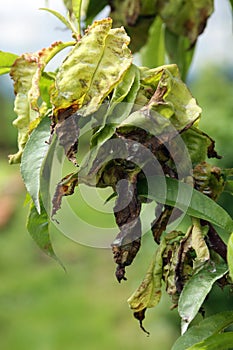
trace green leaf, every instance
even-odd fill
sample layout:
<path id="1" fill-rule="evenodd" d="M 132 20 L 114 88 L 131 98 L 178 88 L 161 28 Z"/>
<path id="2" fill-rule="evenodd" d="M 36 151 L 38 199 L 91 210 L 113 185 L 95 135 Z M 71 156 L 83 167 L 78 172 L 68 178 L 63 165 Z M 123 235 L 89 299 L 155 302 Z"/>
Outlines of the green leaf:
<path id="1" fill-rule="evenodd" d="M 74 15 L 77 21 L 78 27 L 78 34 L 81 35 L 81 10 L 82 0 L 72 0 L 72 7 Z"/>
<path id="2" fill-rule="evenodd" d="M 6 74 L 10 72 L 11 68 L 11 67 L 18 56 L 18 55 L 12 53 L 0 51 L 0 75 Z"/>
<path id="3" fill-rule="evenodd" d="M 100 1 L 93 0 L 89 0 L 88 5 L 86 12 L 86 17 L 85 21 L 89 26 L 93 21 L 93 20 L 101 10 L 102 10 L 108 5 L 108 1 L 106 0 L 98 0 Z"/>
<path id="4" fill-rule="evenodd" d="M 165 45 L 169 60 L 170 63 L 176 63 L 178 66 L 181 73 L 182 80 L 186 81 L 185 80 L 193 57 L 195 46 L 193 44 L 191 48 L 189 39 L 183 36 L 172 33 L 168 28 L 166 28 L 165 33 Z"/>
<path id="5" fill-rule="evenodd" d="M 233 11 L 233 0 L 229 0 L 229 1 L 231 5 Z"/>
<path id="6" fill-rule="evenodd" d="M 200 270 L 191 277 L 185 285 L 180 296 L 178 306 L 178 311 L 181 318 L 181 332 L 183 335 L 186 331 L 190 323 L 198 313 L 206 297 L 209 293 L 213 285 L 218 279 L 222 277 L 227 273 L 228 269 L 227 265 L 225 263 L 217 264 L 211 262 L 208 263 Z"/>
<path id="7" fill-rule="evenodd" d="M 150 191 L 148 194 L 147 182 L 144 180 L 140 181 L 138 188 L 139 194 L 161 203 L 177 207 L 191 216 L 205 220 L 210 222 L 215 225 L 216 225 L 229 233 L 233 231 L 233 221 L 229 214 L 220 206 L 214 201 L 205 195 L 198 191 L 194 189 L 189 185 L 172 178 L 166 178 L 167 190 L 166 199 L 164 196 L 164 177 L 155 176 L 151 178 L 147 177 L 147 181 L 149 182 L 150 186 Z"/>
<path id="8" fill-rule="evenodd" d="M 14 110 L 17 115 L 17 119 L 13 123 L 14 126 L 18 128 L 18 153 L 9 156 L 10 163 L 19 163 L 30 132 L 36 127 L 44 115 L 44 110 L 40 111 L 39 96 L 40 98 L 40 77 L 47 63 L 59 52 L 66 47 L 73 45 L 73 42 L 61 43 L 63 42 L 56 42 L 49 47 L 35 53 L 26 53 L 16 59 L 11 69 L 10 75 L 14 82 L 14 88 L 16 96 L 14 106 Z"/>
<path id="9" fill-rule="evenodd" d="M 74 33 L 76 33 L 76 28 L 74 28 L 74 27 L 70 21 L 66 19 L 63 15 L 56 11 L 48 8 L 40 8 L 40 10 L 46 11 L 52 14 L 56 17 L 69 29 Z"/>
<path id="10" fill-rule="evenodd" d="M 163 23 L 160 17 L 157 16 L 154 21 L 152 25 L 150 26 L 148 40 L 146 44 L 141 50 L 141 55 L 142 65 L 147 67 L 152 68 L 163 65 L 165 62 L 165 55 L 164 34 L 164 28 Z"/>
<path id="11" fill-rule="evenodd" d="M 227 333 L 217 334 L 212 336 L 199 343 L 196 344 L 187 349 L 188 350 L 204 350 L 202 349 L 209 350 L 227 350 L 232 349 L 233 345 L 233 332 L 225 332 Z"/>
<path id="12" fill-rule="evenodd" d="M 127 46 L 130 41 L 123 28 L 111 29 L 112 23 L 112 19 L 108 18 L 96 22 L 89 28 L 67 57 L 61 66 L 58 71 L 52 96 L 52 102 L 55 108 L 53 114 L 58 115 L 59 111 L 70 108 L 74 111 L 83 107 L 80 113 L 85 116 L 90 114 L 96 111 L 104 99 L 121 80 L 123 76 L 132 63 L 132 57 L 130 51 Z"/>
<path id="13" fill-rule="evenodd" d="M 233 311 L 226 311 L 224 312 L 218 313 L 203 320 L 197 325 L 190 327 L 185 334 L 178 338 L 171 350 L 187 350 L 193 345 L 202 341 L 209 337 L 218 333 L 222 331 L 233 323 Z"/>
<path id="14" fill-rule="evenodd" d="M 224 192 L 231 193 L 229 194 L 233 195 L 233 180 L 228 180 L 225 182 L 224 191 Z"/>
<path id="15" fill-rule="evenodd" d="M 21 174 L 27 190 L 29 193 L 39 214 L 40 214 L 40 198 L 39 194 L 40 190 L 40 184 L 41 170 L 44 159 L 48 151 L 49 146 L 48 142 L 50 135 L 50 118 L 45 117 L 40 123 L 36 129 L 32 132 L 24 150 L 21 163 Z"/>
<path id="16" fill-rule="evenodd" d="M 233 280 L 233 232 L 230 236 L 229 241 L 228 239 L 227 254 L 227 258 L 229 269 L 229 274 L 231 278 L 232 282 Z"/>
<path id="17" fill-rule="evenodd" d="M 43 252 L 57 261 L 58 261 L 61 266 L 65 269 L 61 262 L 60 261 L 57 257 L 53 249 L 50 238 L 49 231 L 50 220 L 44 207 L 42 202 L 42 200 L 40 204 L 41 212 L 39 215 L 33 201 L 30 208 L 29 215 L 27 221 L 27 227 L 28 231 L 36 243 Z"/>

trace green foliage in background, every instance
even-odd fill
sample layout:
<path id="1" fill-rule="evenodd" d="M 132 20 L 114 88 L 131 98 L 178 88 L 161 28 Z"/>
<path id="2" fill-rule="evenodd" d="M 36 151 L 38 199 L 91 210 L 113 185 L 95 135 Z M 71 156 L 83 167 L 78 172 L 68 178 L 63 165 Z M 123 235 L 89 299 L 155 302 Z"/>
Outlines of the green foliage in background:
<path id="1" fill-rule="evenodd" d="M 75 188 L 81 183 L 102 188 L 111 187 L 113 192 L 110 198 L 116 197 L 114 211 L 115 219 L 120 231 L 112 245 L 114 259 L 117 265 L 116 274 L 118 281 L 125 280 L 125 268 L 132 263 L 141 246 L 141 229 L 140 214 L 142 203 L 152 199 L 158 208 L 162 205 L 162 212 L 150 226 L 156 243 L 152 262 L 141 284 L 128 301 L 130 307 L 143 330 L 147 332 L 142 324 L 147 309 L 156 306 L 160 300 L 163 284 L 180 316 L 182 337 L 175 343 L 173 349 L 211 349 L 215 348 L 228 349 L 232 344 L 232 332 L 221 332 L 232 323 L 232 312 L 207 318 L 202 324 L 204 330 L 199 337 L 196 325 L 187 331 L 190 324 L 202 309 L 202 305 L 216 281 L 221 287 L 233 284 L 233 219 L 217 202 L 223 192 L 232 193 L 232 170 L 206 163 L 208 158 L 221 158 L 215 150 L 215 141 L 200 129 L 201 109 L 183 81 L 187 75 L 198 36 L 204 29 L 208 18 L 213 10 L 213 1 L 190 1 L 185 4 L 181 1 L 132 1 L 101 1 L 96 8 L 93 1 L 83 2 L 75 0 L 64 2 L 69 14 L 65 17 L 50 9 L 43 9 L 53 14 L 71 31 L 74 41 L 53 43 L 50 47 L 32 54 L 25 53 L 18 57 L 10 53 L 0 51 L 0 74 L 9 73 L 14 82 L 15 98 L 14 108 L 17 118 L 14 123 L 18 130 L 18 153 L 9 156 L 10 163 L 21 163 L 21 173 L 31 201 L 27 225 L 28 231 L 43 251 L 57 260 L 50 238 L 50 207 L 52 219 L 61 207 L 63 197 L 74 194 Z M 73 164 L 73 170 L 58 183 L 52 200 L 45 196 L 44 174 L 54 148 L 59 144 L 63 147 L 65 156 Z M 149 149 L 160 163 L 166 177 L 167 193 L 164 201 L 164 193 L 160 192 L 160 176 L 152 176 L 153 191 L 148 191 L 144 169 L 151 164 L 144 155 L 140 165 L 131 162 L 139 155 L 133 150 L 139 141 L 144 147 Z M 81 132 L 88 123 L 93 132 L 89 139 L 89 159 L 78 166 L 77 157 L 79 153 L 78 141 Z M 56 71 L 45 73 L 45 67 L 54 56 L 67 47 L 72 48 Z M 186 223 L 179 230 L 165 231 L 174 207 L 178 216 L 186 212 Z M 88 24 L 109 3 L 111 17 L 95 21 L 82 33 L 81 14 L 85 13 L 84 22 Z M 116 161 L 113 156 L 119 150 L 109 147 L 108 141 L 124 140 L 126 147 L 125 159 Z M 136 52 L 140 50 L 142 60 L 148 67 L 138 67 L 132 63 L 133 58 L 129 47 Z M 182 165 L 180 174 L 175 160 L 166 148 L 175 149 L 176 155 Z M 177 146 L 180 138 L 185 146 L 191 165 L 191 170 L 182 149 Z M 127 180 L 127 185 L 117 185 L 121 179 Z M 125 208 L 118 210 L 120 203 L 128 202 Z M 123 102 L 127 105 L 123 112 L 120 107 Z M 224 317 L 228 319 L 228 323 L 221 323 Z M 47 209 L 43 206 L 42 201 L 46 201 Z"/>

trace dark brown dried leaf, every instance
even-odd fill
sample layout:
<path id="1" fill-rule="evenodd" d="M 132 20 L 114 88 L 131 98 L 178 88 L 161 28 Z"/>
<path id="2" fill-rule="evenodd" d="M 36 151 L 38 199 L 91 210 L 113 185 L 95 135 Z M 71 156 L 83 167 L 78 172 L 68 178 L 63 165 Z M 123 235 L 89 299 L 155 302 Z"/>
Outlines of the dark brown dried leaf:
<path id="1" fill-rule="evenodd" d="M 78 183 L 78 179 L 76 175 L 72 173 L 64 177 L 58 184 L 56 188 L 54 196 L 52 202 L 53 205 L 52 210 L 52 217 L 54 217 L 54 216 L 59 209 L 61 208 L 61 204 L 63 196 L 73 195 L 75 188 L 76 187 Z"/>
<path id="2" fill-rule="evenodd" d="M 116 238 L 112 244 L 112 249 L 115 263 L 118 265 L 116 271 L 116 276 L 118 281 L 121 282 L 122 279 L 126 281 L 125 272 L 125 267 L 130 265 L 134 259 L 140 247 L 141 241 L 141 226 L 140 217 L 141 203 L 137 195 L 136 176 L 134 176 L 130 179 L 125 173 L 125 179 L 122 179 L 117 183 L 116 188 L 118 195 L 114 209 L 114 213 L 116 222 L 120 229 L 120 231 Z"/>

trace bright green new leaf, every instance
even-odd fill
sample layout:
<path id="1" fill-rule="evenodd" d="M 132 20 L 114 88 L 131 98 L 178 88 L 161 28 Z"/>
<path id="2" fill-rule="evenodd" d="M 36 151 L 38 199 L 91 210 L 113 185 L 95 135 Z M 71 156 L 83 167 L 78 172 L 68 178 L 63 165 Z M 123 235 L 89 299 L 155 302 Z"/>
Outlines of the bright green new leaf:
<path id="1" fill-rule="evenodd" d="M 147 185 L 146 181 L 141 181 L 138 185 L 138 190 L 140 195 L 147 197 L 158 202 L 177 207 L 192 217 L 199 218 L 208 221 L 224 230 L 229 233 L 233 231 L 233 221 L 229 214 L 220 206 L 214 201 L 207 196 L 198 191 L 194 189 L 189 185 L 171 178 L 166 178 L 167 188 L 167 194 L 165 199 L 164 196 L 164 178 L 159 176 L 155 176 L 151 178 L 146 177 L 150 184 L 150 192 L 148 193 Z"/>
<path id="2" fill-rule="evenodd" d="M 216 334 L 208 338 L 203 341 L 192 346 L 187 349 L 188 350 L 227 350 L 232 349 L 233 345 L 233 332 L 227 332 L 220 334 Z"/>
<path id="3" fill-rule="evenodd" d="M 72 0 L 72 9 L 75 17 L 77 21 L 78 27 L 78 34 L 81 35 L 81 10 L 82 0 Z"/>
<path id="4" fill-rule="evenodd" d="M 139 312 L 147 308 L 151 308 L 156 306 L 159 302 L 161 297 L 161 286 L 162 282 L 161 282 L 163 270 L 163 253 L 166 247 L 166 240 L 164 239 L 160 244 L 157 249 L 152 261 L 146 274 L 142 282 L 138 288 L 128 300 L 128 303 L 133 312 Z"/>
<path id="5" fill-rule="evenodd" d="M 18 55 L 12 53 L 0 51 L 0 75 L 6 74 L 10 72 L 11 68 L 11 67 L 16 59 L 17 59 Z"/>
<path id="6" fill-rule="evenodd" d="M 127 46 L 129 43 L 129 38 L 123 28 L 111 29 L 112 25 L 112 20 L 108 18 L 93 23 L 88 29 L 85 34 L 72 50 L 60 67 L 58 71 L 52 95 L 52 102 L 55 108 L 53 114 L 58 115 L 60 111 L 64 111 L 64 109 L 72 108 L 73 111 L 82 108 L 80 112 L 83 115 L 87 115 L 96 111 L 104 99 L 121 80 L 123 76 L 131 64 L 132 58 L 130 51 Z"/>
<path id="7" fill-rule="evenodd" d="M 40 214 L 40 196 L 39 198 L 40 186 L 41 168 L 49 147 L 48 142 L 50 134 L 50 118 L 45 117 L 40 123 L 33 131 L 27 143 L 22 157 L 21 166 L 21 172 L 23 180 L 25 184 L 26 188 L 30 195 L 39 214 Z"/>
<path id="8" fill-rule="evenodd" d="M 204 319 L 197 325 L 190 327 L 185 334 L 178 338 L 171 350 L 187 350 L 193 345 L 202 341 L 209 337 L 210 337 L 222 331 L 233 323 L 233 311 L 226 311 L 224 312 L 218 313 L 214 315 Z M 212 348 L 209 349 L 212 350 Z"/>
<path id="9" fill-rule="evenodd" d="M 232 280 L 233 282 L 233 233 L 232 233 L 229 238 L 228 242 L 227 251 L 227 258 L 229 269 L 229 273 Z"/>
<path id="10" fill-rule="evenodd" d="M 200 309 L 206 297 L 209 293 L 213 285 L 218 279 L 222 277 L 227 273 L 228 269 L 227 265 L 225 263 L 217 264 L 211 262 L 206 264 L 203 268 L 193 275 L 185 285 L 180 296 L 178 306 L 178 311 L 181 318 L 181 332 L 183 335 L 186 331 L 190 323 L 195 317 Z"/>
<path id="11" fill-rule="evenodd" d="M 64 267 L 57 257 L 53 249 L 50 238 L 49 231 L 50 220 L 46 211 L 43 205 L 42 200 L 40 204 L 41 212 L 39 215 L 33 201 L 30 208 L 29 215 L 27 221 L 27 227 L 28 231 L 32 237 L 33 239 L 43 252 L 54 259 L 59 262 L 62 267 L 64 268 Z"/>
<path id="12" fill-rule="evenodd" d="M 17 153 L 9 156 L 10 163 L 19 163 L 30 132 L 37 126 L 42 117 L 38 100 L 40 93 L 40 80 L 43 70 L 48 62 L 59 52 L 67 46 L 73 45 L 73 42 L 61 43 L 63 42 L 56 42 L 49 47 L 32 54 L 26 53 L 16 59 L 11 69 L 10 75 L 14 81 L 14 89 L 16 96 L 14 106 L 14 110 L 17 115 L 17 119 L 13 123 L 14 126 L 18 128 L 18 147 L 19 149 Z"/>
<path id="13" fill-rule="evenodd" d="M 40 10 L 46 11 L 52 14 L 56 17 L 69 29 L 75 34 L 76 34 L 76 29 L 69 20 L 64 17 L 63 15 L 56 11 L 48 8 L 40 8 Z"/>
<path id="14" fill-rule="evenodd" d="M 141 50 L 141 55 L 142 65 L 151 68 L 163 65 L 165 61 L 165 55 L 164 34 L 164 28 L 163 23 L 160 17 L 156 17 L 152 25 L 150 26 L 148 40 L 146 44 Z"/>

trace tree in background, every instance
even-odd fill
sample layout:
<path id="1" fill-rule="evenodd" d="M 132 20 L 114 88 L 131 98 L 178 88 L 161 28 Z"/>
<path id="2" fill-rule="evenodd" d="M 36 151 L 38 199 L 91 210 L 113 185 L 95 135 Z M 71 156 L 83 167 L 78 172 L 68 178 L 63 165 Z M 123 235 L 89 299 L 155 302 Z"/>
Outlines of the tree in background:
<path id="1" fill-rule="evenodd" d="M 142 207 L 154 204 L 154 220 L 149 224 L 156 244 L 151 263 L 141 284 L 128 301 L 142 329 L 146 332 L 142 323 L 147 308 L 155 307 L 160 302 L 162 283 L 171 297 L 173 308 L 177 307 L 181 320 L 182 335 L 174 345 L 172 349 L 213 349 L 219 347 L 227 349 L 233 345 L 233 334 L 222 331 L 233 322 L 233 315 L 231 311 L 215 315 L 202 321 L 199 326 L 188 327 L 199 311 L 203 312 L 202 305 L 215 283 L 221 286 L 232 285 L 233 271 L 233 238 L 232 234 L 233 222 L 229 215 L 217 202 L 223 192 L 233 193 L 232 169 L 224 169 L 206 162 L 208 158 L 221 158 L 216 151 L 214 140 L 199 128 L 201 109 L 184 83 L 192 58 L 198 36 L 203 32 L 208 18 L 213 11 L 213 1 L 114 1 L 74 1 L 63 1 L 68 10 L 67 18 L 50 9 L 44 9 L 55 15 L 71 30 L 73 40 L 65 43 L 58 42 L 33 54 L 26 53 L 20 56 L 4 52 L 0 53 L 0 74 L 9 73 L 14 82 L 16 119 L 13 124 L 18 128 L 18 153 L 9 156 L 10 163 L 21 163 L 21 173 L 31 201 L 27 225 L 28 230 L 36 242 L 44 252 L 58 260 L 51 244 L 49 234 L 50 223 L 61 209 L 63 196 L 73 195 L 79 183 L 100 188 L 112 187 L 112 194 L 105 202 L 115 200 L 113 211 L 120 232 L 111 244 L 116 265 L 116 277 L 119 282 L 126 279 L 126 269 L 133 261 L 139 251 L 144 230 L 140 214 Z M 73 171 L 61 179 L 51 195 L 50 181 L 55 157 L 61 157 L 65 156 L 72 163 Z M 46 71 L 47 64 L 56 54 L 68 46 L 72 49 L 55 72 Z M 94 17 L 109 4 L 110 17 L 93 22 Z M 143 68 L 132 63 L 132 53 L 140 51 Z M 80 18 L 83 12 L 85 26 Z"/>

